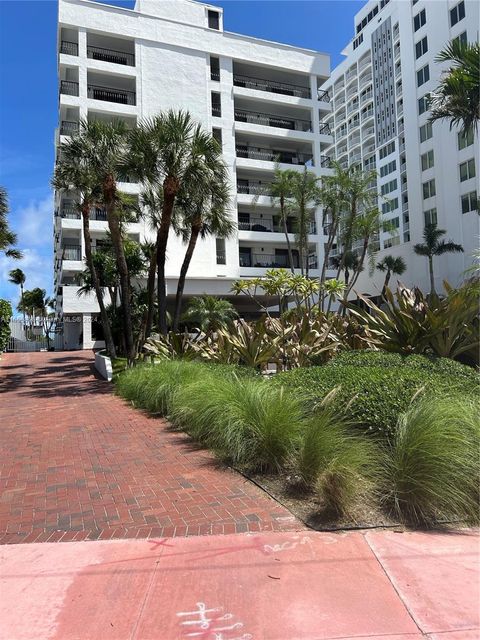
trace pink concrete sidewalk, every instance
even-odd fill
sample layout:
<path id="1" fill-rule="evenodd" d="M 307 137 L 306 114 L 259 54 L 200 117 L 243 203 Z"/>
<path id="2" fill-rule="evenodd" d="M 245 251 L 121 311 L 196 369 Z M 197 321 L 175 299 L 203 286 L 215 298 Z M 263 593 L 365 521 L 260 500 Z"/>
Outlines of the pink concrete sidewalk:
<path id="1" fill-rule="evenodd" d="M 364 638 L 390 640 L 473 640 L 479 637 L 478 535 L 474 532 L 452 534 L 379 532 L 330 534 L 310 532 L 270 532 L 261 534 L 183 538 L 32 544 L 3 546 L 0 609 L 0 637 L 5 640 L 304 640 Z"/>

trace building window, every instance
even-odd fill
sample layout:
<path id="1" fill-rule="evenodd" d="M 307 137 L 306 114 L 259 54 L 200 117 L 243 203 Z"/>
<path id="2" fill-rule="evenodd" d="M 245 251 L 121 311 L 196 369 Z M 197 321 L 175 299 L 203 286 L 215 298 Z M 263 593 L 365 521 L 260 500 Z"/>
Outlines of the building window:
<path id="1" fill-rule="evenodd" d="M 433 133 L 432 132 L 432 124 L 429 122 L 421 126 L 419 130 L 420 132 L 420 143 L 424 142 L 432 137 Z"/>
<path id="2" fill-rule="evenodd" d="M 212 137 L 216 140 L 220 147 L 222 147 L 222 130 L 219 128 L 212 128 Z"/>
<path id="3" fill-rule="evenodd" d="M 466 46 L 467 44 L 467 32 L 465 31 L 455 38 L 453 38 L 452 43 L 457 43 L 461 46 Z"/>
<path id="4" fill-rule="evenodd" d="M 433 224 L 437 224 L 437 210 L 436 208 L 432 208 L 427 210 L 424 212 L 424 219 L 425 225 Z"/>
<path id="5" fill-rule="evenodd" d="M 219 117 L 221 117 L 221 98 L 220 93 L 214 92 L 212 92 L 211 95 L 212 112 L 212 116 Z"/>
<path id="6" fill-rule="evenodd" d="M 450 22 L 452 27 L 465 17 L 465 5 L 463 0 L 450 10 Z"/>
<path id="7" fill-rule="evenodd" d="M 468 180 L 475 177 L 475 162 L 474 158 L 467 160 L 459 165 L 460 177 L 461 182 Z"/>
<path id="8" fill-rule="evenodd" d="M 397 179 L 395 179 L 381 186 L 381 194 L 382 196 L 387 194 L 397 189 Z"/>
<path id="9" fill-rule="evenodd" d="M 398 198 L 394 198 L 390 200 L 389 201 L 382 204 L 382 214 L 386 214 L 391 212 L 397 209 L 398 207 Z"/>
<path id="10" fill-rule="evenodd" d="M 428 51 L 428 46 L 427 37 L 426 35 L 423 39 L 416 43 L 415 48 L 415 53 L 416 59 L 417 59 L 423 55 Z"/>
<path id="11" fill-rule="evenodd" d="M 220 81 L 220 62 L 219 58 L 211 56 L 210 57 L 210 74 L 211 80 L 216 81 Z"/>
<path id="12" fill-rule="evenodd" d="M 219 12 L 212 10 L 208 10 L 208 27 L 212 29 L 219 30 L 220 24 L 220 16 Z"/>
<path id="13" fill-rule="evenodd" d="M 393 160 L 387 164 L 380 167 L 380 176 L 383 177 L 391 173 L 396 170 L 396 160 Z"/>
<path id="14" fill-rule="evenodd" d="M 426 22 L 426 13 L 425 9 L 422 9 L 414 18 L 414 30 L 415 32 L 419 30 Z"/>
<path id="15" fill-rule="evenodd" d="M 400 238 L 397 236 L 392 237 L 394 238 L 389 238 L 384 241 L 384 248 L 389 248 L 400 244 Z"/>
<path id="16" fill-rule="evenodd" d="M 435 180 L 436 179 L 432 179 L 422 184 L 423 190 L 423 199 L 427 199 L 436 195 Z"/>
<path id="17" fill-rule="evenodd" d="M 478 210 L 477 191 L 473 191 L 469 193 L 461 196 L 461 205 L 463 214 Z"/>
<path id="18" fill-rule="evenodd" d="M 428 64 L 424 66 L 424 67 L 417 71 L 417 86 L 419 87 L 425 83 L 430 79 L 429 70 L 429 66 Z"/>
<path id="19" fill-rule="evenodd" d="M 216 241 L 216 264 L 223 265 L 227 264 L 226 263 L 226 255 L 225 240 L 221 238 L 217 238 Z"/>
<path id="20" fill-rule="evenodd" d="M 434 153 L 433 149 L 421 155 L 421 161 L 422 171 L 424 171 L 434 166 Z"/>
<path id="21" fill-rule="evenodd" d="M 430 94 L 426 94 L 419 99 L 418 100 L 418 109 L 419 115 L 421 115 L 428 110 Z"/>
<path id="22" fill-rule="evenodd" d="M 467 129 L 469 130 L 459 132 L 457 135 L 458 139 L 458 149 L 461 150 L 473 144 L 474 138 L 473 128 Z"/>
<path id="23" fill-rule="evenodd" d="M 380 149 L 379 153 L 380 159 L 384 159 L 387 155 L 389 155 L 395 151 L 395 141 L 393 141 L 388 144 Z"/>

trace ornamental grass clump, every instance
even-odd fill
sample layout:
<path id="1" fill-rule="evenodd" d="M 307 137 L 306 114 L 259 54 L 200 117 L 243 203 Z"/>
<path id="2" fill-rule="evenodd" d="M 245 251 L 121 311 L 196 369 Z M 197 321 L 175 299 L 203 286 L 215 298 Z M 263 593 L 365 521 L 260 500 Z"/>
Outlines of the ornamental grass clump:
<path id="1" fill-rule="evenodd" d="M 246 378 L 224 377 L 207 380 L 200 380 L 177 390 L 173 397 L 171 416 L 172 420 L 183 428 L 194 438 L 204 443 L 216 452 L 221 458 L 251 471 L 278 472 L 293 455 L 298 445 L 304 418 L 301 402 L 292 394 L 286 394 L 282 389 L 271 386 L 268 381 Z"/>
<path id="2" fill-rule="evenodd" d="M 379 449 L 372 440 L 352 431 L 349 425 L 329 407 L 320 409 L 313 418 L 308 421 L 303 436 L 297 462 L 298 472 L 305 487 L 318 493 L 325 511 L 340 516 L 348 514 L 361 501 L 368 501 L 376 488 L 378 471 L 381 466 Z"/>
<path id="3" fill-rule="evenodd" d="M 416 524 L 430 525 L 440 521 L 458 521 L 479 523 L 479 477 L 480 429 L 477 406 L 469 400 L 435 399 L 425 399 L 401 416 L 391 452 L 386 464 L 385 503 L 396 515 L 405 521 Z"/>

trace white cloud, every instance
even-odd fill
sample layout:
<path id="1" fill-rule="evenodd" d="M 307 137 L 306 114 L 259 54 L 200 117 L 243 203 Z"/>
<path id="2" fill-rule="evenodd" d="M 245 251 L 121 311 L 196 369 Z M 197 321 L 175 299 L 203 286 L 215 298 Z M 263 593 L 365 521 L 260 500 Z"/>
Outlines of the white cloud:
<path id="1" fill-rule="evenodd" d="M 12 227 L 18 235 L 18 247 L 44 246 L 46 249 L 52 244 L 53 206 L 53 197 L 49 196 L 38 201 L 33 200 L 26 206 L 20 207 L 10 214 L 10 219 Z"/>

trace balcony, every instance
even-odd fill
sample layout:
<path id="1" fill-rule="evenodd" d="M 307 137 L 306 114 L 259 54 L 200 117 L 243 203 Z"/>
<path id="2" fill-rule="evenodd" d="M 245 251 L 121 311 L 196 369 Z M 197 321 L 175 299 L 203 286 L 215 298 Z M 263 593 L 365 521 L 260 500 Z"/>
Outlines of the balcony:
<path id="1" fill-rule="evenodd" d="M 87 88 L 87 98 L 98 100 L 127 105 L 136 105 L 136 92 L 108 87 L 89 84 Z"/>
<path id="2" fill-rule="evenodd" d="M 60 212 L 60 217 L 64 219 L 80 219 L 80 213 L 77 206 L 73 203 L 63 203 Z"/>
<path id="3" fill-rule="evenodd" d="M 289 260 L 288 255 L 272 253 L 252 253 L 249 254 L 245 253 L 244 254 L 240 253 L 239 260 L 240 267 L 251 268 L 289 268 Z M 318 269 L 317 259 L 313 256 L 309 256 L 309 269 Z M 299 265 L 298 254 L 294 254 L 294 268 L 298 269 Z"/>
<path id="4" fill-rule="evenodd" d="M 70 121 L 66 121 L 62 120 L 61 122 L 60 129 L 60 135 L 66 136 L 70 136 L 75 134 L 78 132 L 79 128 L 79 124 L 78 122 Z"/>
<path id="5" fill-rule="evenodd" d="M 65 41 L 61 41 L 60 46 L 60 53 L 63 54 L 75 56 L 78 56 L 78 44 L 74 42 Z"/>
<path id="6" fill-rule="evenodd" d="M 234 115 L 235 121 L 240 122 L 284 129 L 306 132 L 312 132 L 312 124 L 310 120 L 282 117 L 276 115 L 256 112 L 239 109 L 234 109 Z"/>
<path id="7" fill-rule="evenodd" d="M 372 125 L 372 127 L 369 127 L 361 131 L 365 140 L 375 135 L 375 129 Z"/>
<path id="8" fill-rule="evenodd" d="M 257 218 L 253 218 L 249 216 L 245 216 L 239 215 L 238 220 L 238 229 L 242 231 L 265 232 L 281 232 L 283 231 L 278 225 L 274 224 L 273 219 Z"/>
<path id="9" fill-rule="evenodd" d="M 237 182 L 237 193 L 242 194 L 264 196 L 269 196 L 271 192 L 271 183 L 265 183 L 254 181 L 247 181 L 243 182 Z"/>
<path id="10" fill-rule="evenodd" d="M 317 95 L 319 101 L 329 103 L 331 99 L 330 95 L 328 91 L 329 90 L 320 90 L 319 88 Z"/>
<path id="11" fill-rule="evenodd" d="M 127 66 L 135 66 L 135 58 L 134 54 L 122 51 L 95 46 L 88 45 L 87 48 L 87 57 L 91 59 Z"/>
<path id="12" fill-rule="evenodd" d="M 79 96 L 79 83 L 77 82 L 66 80 L 60 80 L 60 93 L 66 95 L 75 96 Z"/>
<path id="13" fill-rule="evenodd" d="M 372 74 L 371 72 L 364 75 L 360 78 L 360 88 L 364 87 L 366 85 L 372 81 Z"/>
<path id="14" fill-rule="evenodd" d="M 373 91 L 368 91 L 368 92 L 360 96 L 360 104 L 364 104 L 364 103 L 369 101 L 373 99 Z"/>
<path id="15" fill-rule="evenodd" d="M 347 114 L 348 114 L 354 111 L 358 110 L 359 106 L 358 100 L 357 102 L 351 103 L 347 106 Z"/>
<path id="16" fill-rule="evenodd" d="M 236 145 L 236 156 L 240 158 L 246 158 L 265 161 L 296 165 L 313 165 L 313 156 L 311 153 L 293 152 L 282 150 L 275 150 L 266 148 L 262 148 L 240 145 Z"/>
<path id="17" fill-rule="evenodd" d="M 261 91 L 302 98 L 311 99 L 311 93 L 310 88 L 299 85 L 264 79 L 238 74 L 234 74 L 233 81 L 234 86 Z"/>
<path id="18" fill-rule="evenodd" d="M 364 122 L 373 117 L 374 117 L 374 109 L 372 108 L 361 113 L 361 118 L 363 123 Z"/>
<path id="19" fill-rule="evenodd" d="M 62 260 L 75 261 L 81 261 L 81 247 L 78 245 L 66 245 L 62 247 Z"/>

